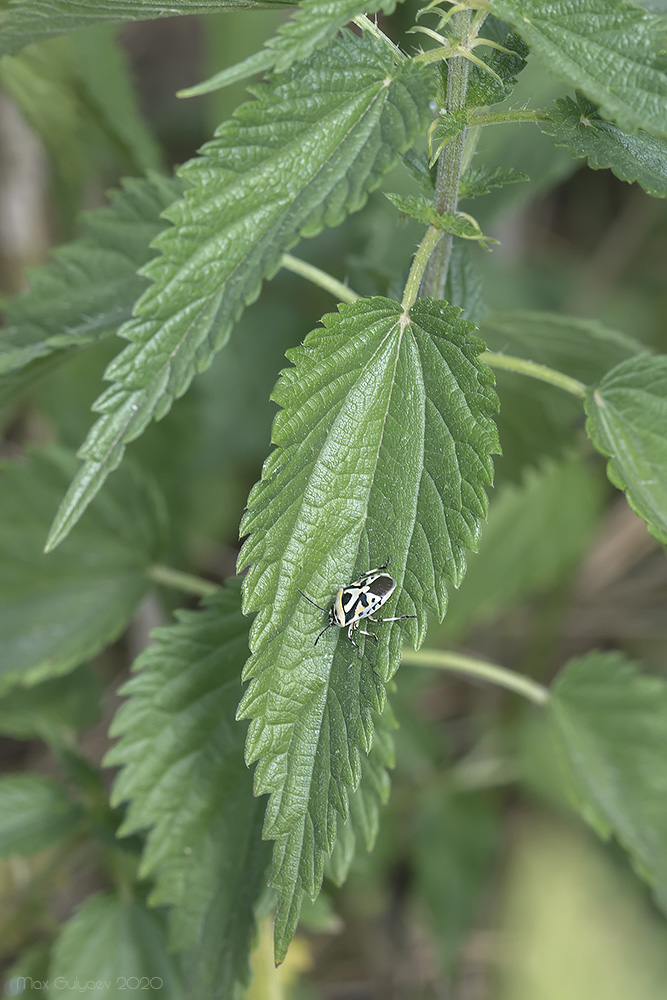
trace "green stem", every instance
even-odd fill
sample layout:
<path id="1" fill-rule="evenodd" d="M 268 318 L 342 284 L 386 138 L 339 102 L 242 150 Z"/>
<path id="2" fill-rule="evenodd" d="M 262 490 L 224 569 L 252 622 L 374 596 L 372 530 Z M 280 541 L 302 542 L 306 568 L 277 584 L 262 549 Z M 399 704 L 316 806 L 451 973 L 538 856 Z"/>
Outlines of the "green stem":
<path id="1" fill-rule="evenodd" d="M 415 254 L 405 287 L 401 305 L 404 312 L 407 313 L 417 299 L 421 282 L 430 257 L 441 236 L 441 231 L 430 225 Z"/>
<path id="2" fill-rule="evenodd" d="M 420 651 L 404 650 L 402 658 L 403 663 L 457 672 L 467 677 L 485 680 L 521 695 L 537 705 L 543 705 L 547 703 L 550 693 L 546 687 L 520 674 L 497 665 L 460 654 L 435 650 L 426 650 Z"/>
<path id="3" fill-rule="evenodd" d="M 534 109 L 521 109 L 513 111 L 509 110 L 494 112 L 476 113 L 470 118 L 469 125 L 472 127 L 519 122 L 524 122 L 535 123 L 541 121 L 547 121 L 551 120 L 551 116 L 546 110 Z"/>
<path id="4" fill-rule="evenodd" d="M 156 584 L 180 590 L 197 596 L 204 597 L 211 595 L 220 589 L 219 585 L 191 574 L 179 571 L 167 566 L 156 564 L 148 568 L 147 575 Z"/>
<path id="5" fill-rule="evenodd" d="M 458 192 L 467 131 L 463 129 L 446 144 L 438 160 L 434 204 L 438 214 L 457 212 Z M 442 233 L 425 270 L 421 294 L 439 299 L 444 297 L 446 279 L 453 243 L 452 233 Z M 469 60 L 463 56 L 452 56 L 447 63 L 447 87 L 445 105 L 449 114 L 465 109 L 468 82 Z M 472 19 L 472 11 L 468 9 L 456 13 L 451 20 L 452 33 L 456 42 L 469 44 Z"/>
<path id="6" fill-rule="evenodd" d="M 324 271 L 289 254 L 283 254 L 281 261 L 282 267 L 309 280 L 329 292 L 340 301 L 348 303 L 353 303 L 360 297 L 357 293 Z"/>
<path id="7" fill-rule="evenodd" d="M 492 367 L 517 372 L 553 385 L 579 398 L 584 399 L 586 394 L 586 385 L 580 381 L 545 365 L 508 355 L 486 351 L 479 357 Z"/>

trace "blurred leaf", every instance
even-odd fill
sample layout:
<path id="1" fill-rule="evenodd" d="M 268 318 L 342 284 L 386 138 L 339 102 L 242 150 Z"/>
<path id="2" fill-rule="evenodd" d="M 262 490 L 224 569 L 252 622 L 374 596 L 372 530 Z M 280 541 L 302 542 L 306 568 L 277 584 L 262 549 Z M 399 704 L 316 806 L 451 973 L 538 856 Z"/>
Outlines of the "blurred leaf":
<path id="1" fill-rule="evenodd" d="M 621 362 L 645 350 L 645 346 L 630 336 L 609 328 L 594 320 L 559 315 L 555 313 L 527 311 L 486 313 L 480 324 L 480 333 L 491 351 L 511 354 L 547 365 L 587 383 L 594 381 Z"/>
<path id="2" fill-rule="evenodd" d="M 111 733 L 122 738 L 107 756 L 107 763 L 124 765 L 114 784 L 113 803 L 129 802 L 121 835 L 148 828 L 141 872 L 155 880 L 151 903 L 170 904 L 170 938 L 172 946 L 187 954 L 183 957 L 190 996 L 225 999 L 231 996 L 236 980 L 246 979 L 249 953 L 255 929 L 254 907 L 265 884 L 271 849 L 261 838 L 263 802 L 253 797 L 251 776 L 242 757 L 247 726 L 235 721 L 235 711 L 241 693 L 240 674 L 248 653 L 248 622 L 241 613 L 238 583 L 210 598 L 204 611 L 177 613 L 178 624 L 154 632 L 155 642 L 144 651 L 134 665 L 138 673 L 121 690 L 128 698 L 116 716 Z"/>
<path id="3" fill-rule="evenodd" d="M 622 363 L 608 373 L 595 385 L 588 389 L 585 406 L 588 417 L 586 429 L 596 449 L 609 458 L 607 470 L 611 482 L 620 489 L 624 489 L 629 503 L 633 510 L 646 521 L 648 529 L 662 544 L 667 544 L 667 399 L 667 355 L 654 356 L 643 354 Z"/>
<path id="4" fill-rule="evenodd" d="M 80 998 L 83 986 L 88 995 L 120 1000 L 126 999 L 129 989 L 141 989 L 143 995 L 154 995 L 162 1000 L 180 1000 L 184 996 L 172 957 L 168 953 L 165 933 L 162 921 L 157 914 L 149 912 L 140 901 L 107 893 L 101 893 L 87 899 L 65 925 L 54 947 L 49 978 L 54 987 L 53 994 L 65 1000 Z"/>
<path id="5" fill-rule="evenodd" d="M 580 459 L 574 456 L 557 464 L 551 462 L 538 469 L 527 469 L 520 485 L 506 485 L 492 500 L 480 550 L 471 558 L 465 580 L 460 590 L 450 595 L 450 605 L 442 628 L 449 639 L 461 636 L 472 624 L 485 621 L 523 600 L 529 600 L 561 579 L 581 558 L 596 526 L 603 501 L 603 484 L 592 469 Z"/>
<path id="6" fill-rule="evenodd" d="M 645 349 L 638 341 L 593 321 L 547 313 L 517 311 L 486 314 L 480 322 L 480 333 L 490 350 L 515 355 L 553 367 L 586 383 L 594 381 L 615 365 Z M 581 402 L 558 389 L 514 373 L 498 370 L 497 375 L 498 393 L 501 400 L 498 427 L 504 454 L 498 465 L 498 473 L 501 478 L 518 481 L 523 467 L 534 464 L 543 456 L 560 457 L 564 448 L 572 443 L 573 428 L 582 421 Z"/>
<path id="7" fill-rule="evenodd" d="M 81 82 L 80 100 L 99 128 L 129 165 L 133 173 L 138 174 L 160 167 L 162 160 L 160 149 L 139 109 L 132 78 L 125 53 L 115 40 L 115 29 L 107 25 L 100 25 L 74 35 L 72 41 L 76 55 L 76 69 Z"/>
<path id="8" fill-rule="evenodd" d="M 262 481 L 252 490 L 240 532 L 248 535 L 239 558 L 239 569 L 251 564 L 244 582 L 244 610 L 259 611 L 251 630 L 252 655 L 243 676 L 251 681 L 238 713 L 252 718 L 246 750 L 247 762 L 257 761 L 255 792 L 270 792 L 264 835 L 276 840 L 272 881 L 281 893 L 276 923 L 276 955 L 281 958 L 293 933 L 303 894 L 318 895 L 325 856 L 334 848 L 338 813 L 347 818 L 348 796 L 361 782 L 360 751 L 368 753 L 373 742 L 374 720 L 386 701 L 384 685 L 398 668 L 402 628 L 386 625 L 371 661 L 357 658 L 346 635 L 327 633 L 316 648 L 312 644 L 323 620 L 297 593 L 297 585 L 316 602 L 328 605 L 335 590 L 391 555 L 391 571 L 398 583 L 398 602 L 387 607 L 386 615 L 420 615 L 419 628 L 409 622 L 406 630 L 414 641 L 423 637 L 425 604 L 442 616 L 446 606 L 446 577 L 458 584 L 465 570 L 465 547 L 474 547 L 487 506 L 485 487 L 493 475 L 491 455 L 496 449 L 492 374 L 476 357 L 482 346 L 455 309 L 426 298 L 414 304 L 407 323 L 400 304 L 378 297 L 341 307 L 288 356 L 296 366 L 283 372 L 273 396 L 283 408 L 274 421 L 273 440 L 278 447 L 264 464 Z"/>
<path id="9" fill-rule="evenodd" d="M 6 996 L 19 996 L 24 1000 L 34 1000 L 44 998 L 48 982 L 48 969 L 50 958 L 50 946 L 42 944 L 37 944 L 24 949 L 18 959 L 8 968 L 4 972 L 4 990 Z"/>
<path id="10" fill-rule="evenodd" d="M 476 252 L 472 244 L 454 243 L 447 275 L 444 298 L 452 305 L 459 307 L 462 311 L 462 317 L 478 326 L 486 310 L 483 295 L 481 276 L 479 270 L 473 262 L 473 256 Z"/>
<path id="11" fill-rule="evenodd" d="M 109 206 L 84 214 L 82 221 L 85 237 L 54 251 L 52 262 L 29 273 L 30 289 L 9 302 L 5 311 L 6 326 L 0 332 L 0 403 L 6 402 L 42 373 L 80 349 L 114 333 L 119 325 L 131 315 L 132 306 L 146 285 L 146 280 L 135 273 L 153 254 L 148 245 L 164 227 L 159 215 L 182 191 L 182 184 L 155 174 L 145 180 L 126 180 L 120 190 L 111 193 Z"/>
<path id="12" fill-rule="evenodd" d="M 284 72 L 295 62 L 307 58 L 318 49 L 330 42 L 340 29 L 361 14 L 371 15 L 381 11 L 388 15 L 394 10 L 397 0 L 300 0 L 293 17 L 279 26 L 276 35 L 268 39 L 263 48 L 242 61 L 224 69 L 202 83 L 178 92 L 180 97 L 190 97 L 210 93 L 258 74 L 274 70 Z"/>
<path id="13" fill-rule="evenodd" d="M 263 280 L 279 270 L 281 255 L 303 236 L 311 236 L 359 209 L 424 123 L 433 76 L 408 61 L 397 62 L 393 51 L 370 36 L 359 39 L 348 31 L 329 46 L 259 90 L 257 99 L 238 108 L 235 118 L 221 126 L 217 138 L 181 171 L 193 187 L 166 214 L 175 224 L 154 242 L 163 253 L 143 270 L 155 282 L 138 301 L 135 317 L 119 331 L 129 343 L 107 370 L 105 378 L 114 383 L 96 400 L 95 408 L 101 415 L 79 453 L 86 460 L 68 491 L 55 520 L 48 543 L 53 549 L 69 532 L 109 474 L 120 464 L 127 443 L 140 435 L 151 420 L 162 418 L 228 339 L 232 326 L 246 304 L 256 299 Z"/>
<path id="14" fill-rule="evenodd" d="M 572 794 L 576 805 L 588 822 L 605 838 L 613 834 L 629 853 L 638 872 L 654 886 L 656 897 L 663 910 L 667 910 L 667 772 L 663 764 L 667 758 L 667 683 L 661 678 L 640 673 L 636 665 L 626 660 L 621 653 L 593 653 L 569 662 L 555 680 L 547 706 L 547 717 L 560 753 L 569 765 Z"/>
<path id="15" fill-rule="evenodd" d="M 661 48 L 662 30 L 658 19 L 639 8 L 619 0 L 571 0 L 565 5 L 555 4 L 549 0 L 493 0 L 493 8 L 497 16 L 511 22 L 549 69 L 600 105 L 603 115 L 630 131 L 641 129 L 660 135 L 667 135 L 667 80 Z"/>
<path id="16" fill-rule="evenodd" d="M 478 917 L 500 841 L 500 826 L 496 807 L 491 796 L 455 790 L 441 783 L 421 797 L 418 807 L 414 851 L 415 876 L 419 895 L 429 914 L 439 956 L 448 977 L 456 972 L 466 940 Z"/>
<path id="17" fill-rule="evenodd" d="M 17 774 L 0 777 L 0 857 L 35 854 L 64 839 L 80 825 L 82 820 L 82 809 L 71 801 L 63 788 L 53 780 L 36 774 Z"/>
<path id="18" fill-rule="evenodd" d="M 62 739 L 65 733 L 86 728 L 98 720 L 100 713 L 101 686 L 95 674 L 85 665 L 64 676 L 53 678 L 28 687 L 18 687 L 5 692 L 0 699 L 0 733 L 18 739 L 42 738 L 48 740 L 54 737 Z"/>
<path id="19" fill-rule="evenodd" d="M 213 13 L 217 11 L 290 6 L 282 0 L 171 0 L 168 5 L 161 0 L 104 0 L 103 4 L 88 0 L 74 3 L 70 0 L 10 0 L 0 15 L 0 55 L 15 53 L 26 45 L 40 39 L 105 22 L 120 23 L 124 21 L 136 21 L 171 16 L 178 14 Z"/>
<path id="20" fill-rule="evenodd" d="M 599 117 L 596 106 L 578 93 L 576 99 L 565 98 L 556 102 L 556 108 L 550 111 L 549 121 L 539 123 L 541 130 L 552 137 L 557 145 L 567 147 L 574 156 L 585 157 L 590 167 L 597 169 L 609 168 L 621 181 L 636 182 L 648 193 L 656 197 L 667 197 L 667 141 L 641 131 L 631 133 Z"/>
<path id="21" fill-rule="evenodd" d="M 45 556 L 42 551 L 46 530 L 54 508 L 75 464 L 73 457 L 56 448 L 33 454 L 28 462 L 2 462 L 0 485 L 0 641 L 3 651 L 0 673 L 0 688 L 32 683 L 70 671 L 119 636 L 151 584 L 145 571 L 157 558 L 161 548 L 160 533 L 163 526 L 163 511 L 150 484 L 133 465 L 92 510 L 76 538 L 54 556 Z"/>
<path id="22" fill-rule="evenodd" d="M 0 59 L 0 81 L 24 117 L 41 139 L 48 154 L 59 209 L 73 216 L 81 206 L 87 179 L 94 174 L 114 178 L 120 173 L 139 173 L 160 163 L 160 153 L 139 111 L 124 54 L 115 43 L 111 29 L 104 26 L 80 33 L 76 38 L 53 38 L 30 47 L 16 57 Z"/>

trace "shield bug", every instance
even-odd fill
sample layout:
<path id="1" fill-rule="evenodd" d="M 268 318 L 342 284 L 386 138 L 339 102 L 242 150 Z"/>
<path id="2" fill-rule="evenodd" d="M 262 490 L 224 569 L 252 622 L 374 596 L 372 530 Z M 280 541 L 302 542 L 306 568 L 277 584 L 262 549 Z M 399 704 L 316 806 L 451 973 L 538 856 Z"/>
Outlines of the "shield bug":
<path id="1" fill-rule="evenodd" d="M 315 645 L 327 629 L 334 625 L 347 628 L 348 637 L 361 657 L 361 649 L 352 636 L 355 631 L 379 641 L 376 634 L 360 629 L 360 622 L 364 619 L 377 623 L 389 622 L 407 619 L 415 619 L 416 615 L 405 615 L 386 618 L 376 618 L 372 615 L 389 600 L 396 587 L 396 582 L 386 571 L 390 562 L 388 558 L 386 563 L 382 566 L 362 574 L 359 579 L 339 589 L 332 605 L 329 609 L 320 606 L 300 590 L 298 592 L 313 605 L 323 611 L 328 611 L 329 622 L 316 638 Z"/>

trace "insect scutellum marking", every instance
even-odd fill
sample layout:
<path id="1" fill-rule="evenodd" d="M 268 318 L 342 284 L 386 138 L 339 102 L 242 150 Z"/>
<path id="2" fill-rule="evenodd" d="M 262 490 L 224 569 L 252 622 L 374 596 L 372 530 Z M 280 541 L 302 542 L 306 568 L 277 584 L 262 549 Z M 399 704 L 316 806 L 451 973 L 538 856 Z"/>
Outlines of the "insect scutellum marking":
<path id="1" fill-rule="evenodd" d="M 376 634 L 361 629 L 359 623 L 363 618 L 376 623 L 382 623 L 407 619 L 415 619 L 417 615 L 404 615 L 387 618 L 374 618 L 372 614 L 388 601 L 396 587 L 396 582 L 386 571 L 390 562 L 389 557 L 384 565 L 363 574 L 355 581 L 339 589 L 330 608 L 323 607 L 315 602 L 300 590 L 297 591 L 311 604 L 323 611 L 328 612 L 329 622 L 320 632 L 315 641 L 315 646 L 326 630 L 334 625 L 342 628 L 347 626 L 349 640 L 354 644 L 361 658 L 361 649 L 352 636 L 355 631 L 379 641 Z"/>

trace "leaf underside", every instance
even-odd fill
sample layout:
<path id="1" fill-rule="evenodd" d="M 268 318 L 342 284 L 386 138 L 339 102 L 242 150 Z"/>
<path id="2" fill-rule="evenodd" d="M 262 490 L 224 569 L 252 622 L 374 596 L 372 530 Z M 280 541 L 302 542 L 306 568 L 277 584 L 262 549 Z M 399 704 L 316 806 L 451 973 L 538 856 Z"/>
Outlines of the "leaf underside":
<path id="1" fill-rule="evenodd" d="M 251 718 L 245 757 L 256 762 L 255 794 L 271 793 L 263 835 L 276 840 L 272 882 L 280 891 L 275 949 L 281 958 L 294 929 L 303 892 L 317 896 L 325 857 L 334 849 L 338 815 L 347 818 L 349 794 L 360 784 L 362 755 L 371 749 L 375 721 L 385 705 L 385 686 L 399 665 L 402 624 L 375 625 L 381 639 L 376 647 L 361 635 L 362 659 L 340 629 L 330 629 L 313 645 L 324 618 L 298 595 L 297 587 L 322 606 L 329 606 L 337 588 L 391 557 L 390 569 L 399 587 L 377 616 L 419 615 L 404 628 L 415 643 L 424 638 L 426 606 L 443 615 L 447 604 L 446 578 L 458 585 L 465 571 L 465 549 L 476 547 L 493 471 L 491 453 L 499 449 L 492 416 L 497 407 L 492 373 L 477 357 L 483 347 L 457 309 L 432 300 L 418 300 L 408 318 L 393 300 L 376 298 L 341 307 L 288 356 L 295 366 L 282 373 L 273 397 L 282 407 L 272 429 L 276 449 L 265 463 L 261 482 L 252 489 L 240 531 L 249 535 L 239 557 L 239 568 L 250 566 L 244 585 L 244 611 L 258 611 L 251 632 L 252 656 L 243 675 L 251 682 L 238 710 L 241 717 Z"/>
<path id="2" fill-rule="evenodd" d="M 391 46 L 371 37 L 360 39 L 347 30 L 323 51 L 257 90 L 258 100 L 242 105 L 198 158 L 183 167 L 182 174 L 192 186 L 166 214 L 174 224 L 155 241 L 162 254 L 143 271 L 155 282 L 138 301 L 135 318 L 118 331 L 130 343 L 108 368 L 105 377 L 113 383 L 97 400 L 94 409 L 101 414 L 79 453 L 85 461 L 62 504 L 48 540 L 53 548 L 70 530 L 110 472 L 120 464 L 127 443 L 140 435 L 151 420 L 162 418 L 224 344 L 243 307 L 258 296 L 263 279 L 278 271 L 282 254 L 304 236 L 313 236 L 326 226 L 338 225 L 348 213 L 360 209 L 371 191 L 424 126 L 433 74 L 397 57 Z"/>

